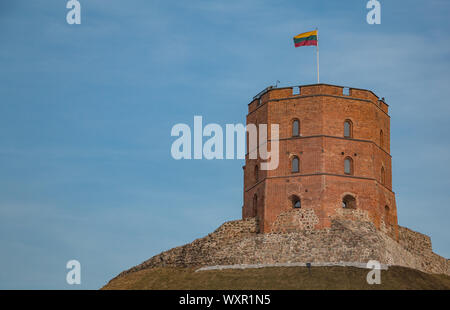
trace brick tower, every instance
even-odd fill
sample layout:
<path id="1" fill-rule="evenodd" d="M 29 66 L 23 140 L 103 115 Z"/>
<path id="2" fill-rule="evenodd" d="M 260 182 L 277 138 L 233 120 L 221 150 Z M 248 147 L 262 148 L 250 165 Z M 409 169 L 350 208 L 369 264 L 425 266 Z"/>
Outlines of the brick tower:
<path id="1" fill-rule="evenodd" d="M 256 217 L 259 221 L 259 230 L 264 233 L 282 231 L 323 229 L 331 226 L 332 218 L 337 217 L 370 221 L 379 229 L 398 240 L 398 228 L 395 195 L 392 191 L 392 182 L 390 144 L 390 118 L 388 114 L 388 105 L 371 91 L 324 84 L 316 84 L 296 87 L 275 88 L 270 86 L 253 98 L 248 107 L 247 124 L 279 124 L 279 164 L 277 169 L 264 171 L 259 168 L 261 163 L 261 159 L 250 159 L 247 153 L 244 169 L 244 195 L 243 218 Z M 268 136 L 268 146 L 270 150 L 270 130 Z"/>

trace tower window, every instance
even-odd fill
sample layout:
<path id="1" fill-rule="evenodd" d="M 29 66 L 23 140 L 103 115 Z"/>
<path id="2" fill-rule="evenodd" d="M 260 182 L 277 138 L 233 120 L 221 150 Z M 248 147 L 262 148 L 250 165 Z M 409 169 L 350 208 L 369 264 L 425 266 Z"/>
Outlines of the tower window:
<path id="1" fill-rule="evenodd" d="M 299 172 L 299 158 L 296 156 L 294 156 L 292 160 L 292 164 L 291 171 L 292 172 L 294 173 Z"/>
<path id="2" fill-rule="evenodd" d="M 384 139 L 383 130 L 380 130 L 380 147 L 383 148 L 384 144 Z"/>
<path id="3" fill-rule="evenodd" d="M 356 199 L 351 195 L 345 195 L 342 202 L 342 207 L 346 209 L 356 209 Z"/>
<path id="4" fill-rule="evenodd" d="M 353 137 L 353 133 L 352 122 L 350 120 L 346 120 L 344 123 L 344 137 L 347 138 L 351 138 Z"/>
<path id="5" fill-rule="evenodd" d="M 300 135 L 300 123 L 298 119 L 294 119 L 296 120 L 293 120 L 292 125 L 292 136 L 295 137 Z"/>
<path id="6" fill-rule="evenodd" d="M 259 176 L 259 172 L 258 165 L 255 165 L 254 172 L 254 176 L 255 182 L 258 182 Z"/>
<path id="7" fill-rule="evenodd" d="M 390 210 L 389 206 L 386 205 L 385 208 L 385 224 L 387 225 L 391 224 L 389 223 L 390 219 L 389 221 Z"/>
<path id="8" fill-rule="evenodd" d="M 348 157 L 346 157 L 344 161 L 344 173 L 349 175 L 353 175 L 353 162 L 352 158 Z"/>
<path id="9" fill-rule="evenodd" d="M 295 195 L 294 194 L 291 198 L 292 203 L 292 207 L 295 208 L 301 208 L 301 201 L 299 197 Z"/>

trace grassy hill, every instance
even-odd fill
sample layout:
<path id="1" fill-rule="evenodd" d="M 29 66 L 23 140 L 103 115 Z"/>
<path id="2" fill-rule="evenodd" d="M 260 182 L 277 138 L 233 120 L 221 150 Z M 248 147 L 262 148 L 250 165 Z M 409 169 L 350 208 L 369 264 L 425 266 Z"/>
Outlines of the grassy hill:
<path id="1" fill-rule="evenodd" d="M 233 289 L 404 289 L 412 289 L 427 290 L 442 289 L 446 290 L 450 289 L 450 277 L 445 275 L 427 274 L 414 269 L 399 267 L 391 267 L 387 270 L 381 271 L 381 285 L 369 285 L 366 281 L 366 277 L 369 270 L 353 267 L 312 267 L 310 273 L 306 267 L 270 267 L 255 269 L 246 269 L 240 270 L 234 269 L 201 271 L 197 272 L 191 268 L 150 268 L 123 275 L 112 280 L 101 289 L 187 289 L 191 290 L 200 289 L 226 290 Z"/>

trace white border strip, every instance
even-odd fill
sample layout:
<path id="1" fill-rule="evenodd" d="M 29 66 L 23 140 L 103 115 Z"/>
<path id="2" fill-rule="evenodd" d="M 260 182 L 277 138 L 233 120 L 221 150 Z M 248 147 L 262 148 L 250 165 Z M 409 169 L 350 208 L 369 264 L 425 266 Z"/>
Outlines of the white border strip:
<path id="1" fill-rule="evenodd" d="M 195 272 L 202 271 L 213 270 L 236 269 L 249 269 L 271 267 L 307 267 L 307 263 L 303 263 L 297 262 L 299 263 L 285 263 L 263 264 L 244 264 L 226 265 L 222 265 L 208 266 L 197 269 Z M 313 267 L 338 266 L 347 267 L 354 267 L 366 269 L 374 269 L 367 267 L 367 263 L 357 262 L 312 262 L 309 264 Z M 380 270 L 388 270 L 389 265 L 385 264 L 381 264 Z"/>

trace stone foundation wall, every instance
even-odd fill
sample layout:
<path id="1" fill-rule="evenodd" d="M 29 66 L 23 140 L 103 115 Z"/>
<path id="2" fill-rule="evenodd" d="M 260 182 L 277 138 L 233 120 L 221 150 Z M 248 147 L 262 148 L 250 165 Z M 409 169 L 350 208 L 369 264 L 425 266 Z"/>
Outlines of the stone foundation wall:
<path id="1" fill-rule="evenodd" d="M 432 246 L 430 237 L 402 226 L 399 226 L 399 242 L 404 248 L 413 253 L 418 254 L 423 254 L 432 252 Z"/>
<path id="2" fill-rule="evenodd" d="M 340 219 L 353 220 L 355 221 L 370 222 L 371 220 L 367 211 L 360 209 L 348 209 L 344 208 L 340 207 L 342 208 L 336 208 L 335 211 L 335 218 Z"/>
<path id="3" fill-rule="evenodd" d="M 432 245 L 430 237 L 420 233 L 407 228 L 399 226 L 399 243 L 409 252 L 420 258 L 419 263 L 423 269 L 428 270 L 434 273 L 445 273 L 449 274 L 449 264 L 447 259 L 440 256 L 436 254 L 432 251 Z"/>
<path id="4" fill-rule="evenodd" d="M 258 226 L 259 228 L 258 222 L 256 218 L 247 218 L 249 219 L 229 221 L 223 224 L 218 228 L 210 235 L 223 235 L 226 237 L 231 237 L 238 235 L 245 235 L 258 233 L 259 231 Z"/>
<path id="5" fill-rule="evenodd" d="M 401 230 L 402 242 L 397 242 L 377 229 L 372 222 L 351 220 L 343 218 L 334 218 L 330 228 L 319 230 L 311 230 L 306 227 L 316 221 L 313 215 L 305 210 L 299 211 L 279 217 L 280 227 L 290 221 L 304 225 L 305 230 L 285 231 L 281 230 L 270 233 L 258 233 L 258 223 L 255 218 L 233 221 L 225 223 L 212 233 L 189 244 L 171 249 L 155 256 L 139 265 L 121 273 L 120 275 L 148 268 L 169 266 L 174 267 L 200 267 L 220 265 L 293 263 L 310 262 L 358 262 L 365 263 L 369 260 L 377 260 L 383 264 L 396 265 L 414 268 L 425 272 L 449 274 L 448 261 L 432 252 L 428 237 L 405 228 Z M 363 217 L 361 214 L 354 214 Z"/>
<path id="6" fill-rule="evenodd" d="M 319 223 L 319 219 L 316 215 L 313 209 L 291 209 L 280 214 L 275 221 L 272 227 L 272 233 L 286 233 L 300 231 L 309 231 L 314 230 L 316 225 Z"/>

